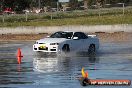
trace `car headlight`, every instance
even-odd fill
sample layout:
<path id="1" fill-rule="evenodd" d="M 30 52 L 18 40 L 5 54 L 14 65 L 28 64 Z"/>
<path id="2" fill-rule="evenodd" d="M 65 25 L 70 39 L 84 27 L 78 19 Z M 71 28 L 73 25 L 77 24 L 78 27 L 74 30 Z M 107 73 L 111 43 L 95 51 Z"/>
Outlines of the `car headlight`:
<path id="1" fill-rule="evenodd" d="M 50 43 L 50 45 L 59 45 L 59 43 Z"/>

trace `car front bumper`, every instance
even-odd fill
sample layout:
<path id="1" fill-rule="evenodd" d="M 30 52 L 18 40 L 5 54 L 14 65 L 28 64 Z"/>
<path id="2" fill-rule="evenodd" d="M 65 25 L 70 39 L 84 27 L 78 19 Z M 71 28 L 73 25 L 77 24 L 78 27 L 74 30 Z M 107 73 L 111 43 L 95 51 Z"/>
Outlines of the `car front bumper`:
<path id="1" fill-rule="evenodd" d="M 43 52 L 57 52 L 58 50 L 58 45 L 54 45 L 46 44 L 34 44 L 33 47 L 33 51 L 34 51 L 38 52 L 36 51 L 40 52 L 38 51 Z"/>

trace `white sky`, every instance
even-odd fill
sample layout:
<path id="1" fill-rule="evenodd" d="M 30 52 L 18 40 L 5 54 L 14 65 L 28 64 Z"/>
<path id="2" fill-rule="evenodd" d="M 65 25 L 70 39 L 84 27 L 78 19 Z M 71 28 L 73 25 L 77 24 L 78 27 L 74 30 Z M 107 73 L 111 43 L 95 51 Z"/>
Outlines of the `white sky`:
<path id="1" fill-rule="evenodd" d="M 69 0 L 59 0 L 59 2 L 69 2 Z"/>
<path id="2" fill-rule="evenodd" d="M 69 2 L 69 0 L 59 0 L 59 2 Z M 77 0 L 80 1 L 84 1 L 82 0 Z"/>

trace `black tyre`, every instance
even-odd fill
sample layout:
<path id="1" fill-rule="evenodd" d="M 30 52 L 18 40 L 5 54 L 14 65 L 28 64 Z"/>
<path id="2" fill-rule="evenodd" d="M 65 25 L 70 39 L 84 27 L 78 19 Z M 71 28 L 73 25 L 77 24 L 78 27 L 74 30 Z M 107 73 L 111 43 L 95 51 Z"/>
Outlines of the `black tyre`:
<path id="1" fill-rule="evenodd" d="M 63 48 L 62 46 L 62 51 L 66 53 L 70 52 L 70 49 L 68 44 L 64 44 Z"/>
<path id="2" fill-rule="evenodd" d="M 89 46 L 88 53 L 90 55 L 95 55 L 95 45 L 93 44 Z"/>

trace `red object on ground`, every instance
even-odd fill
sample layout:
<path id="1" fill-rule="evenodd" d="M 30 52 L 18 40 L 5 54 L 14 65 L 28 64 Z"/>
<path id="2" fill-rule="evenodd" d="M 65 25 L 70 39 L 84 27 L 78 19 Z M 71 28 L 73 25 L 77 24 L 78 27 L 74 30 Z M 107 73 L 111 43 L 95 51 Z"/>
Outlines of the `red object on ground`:
<path id="1" fill-rule="evenodd" d="M 3 11 L 7 11 L 11 12 L 13 10 L 11 8 L 7 8 Z"/>
<path id="2" fill-rule="evenodd" d="M 21 58 L 23 57 L 21 53 L 21 49 L 19 48 L 18 47 L 17 58 L 18 64 L 21 64 Z"/>
<path id="3" fill-rule="evenodd" d="M 126 86 L 130 86 L 131 85 L 131 81 L 130 80 L 122 79 L 116 79 L 118 80 L 112 79 L 90 79 L 81 77 L 79 80 L 82 86 L 93 85 L 111 85 L 124 86 L 122 85 Z"/>
<path id="4" fill-rule="evenodd" d="M 82 86 L 93 85 L 116 85 L 120 86 L 118 85 L 123 86 L 123 85 L 126 86 L 130 86 L 131 85 L 131 81 L 130 80 L 122 79 L 116 79 L 118 80 L 114 79 L 89 79 L 88 76 L 88 72 L 86 72 L 85 73 L 84 68 L 82 68 L 81 73 L 82 73 L 82 77 L 79 78 L 80 83 Z"/>
<path id="5" fill-rule="evenodd" d="M 14 14 L 16 12 L 12 11 L 12 8 L 5 8 L 3 12 L 9 14 Z"/>

